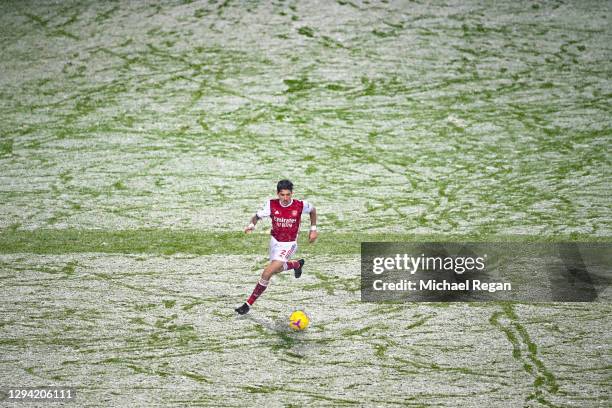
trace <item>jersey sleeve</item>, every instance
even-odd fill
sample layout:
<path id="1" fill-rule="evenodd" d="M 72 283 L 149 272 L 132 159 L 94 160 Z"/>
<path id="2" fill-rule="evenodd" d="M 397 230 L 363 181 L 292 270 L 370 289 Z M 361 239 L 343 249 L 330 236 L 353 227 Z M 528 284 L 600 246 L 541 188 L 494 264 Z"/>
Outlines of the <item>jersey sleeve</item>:
<path id="1" fill-rule="evenodd" d="M 261 209 L 256 212 L 257 217 L 261 219 L 267 217 L 269 217 L 271 213 L 270 206 L 270 200 L 267 200 L 263 205 Z"/>
<path id="2" fill-rule="evenodd" d="M 308 201 L 304 200 L 303 201 L 303 205 L 302 214 L 308 214 L 312 211 L 313 207 Z"/>

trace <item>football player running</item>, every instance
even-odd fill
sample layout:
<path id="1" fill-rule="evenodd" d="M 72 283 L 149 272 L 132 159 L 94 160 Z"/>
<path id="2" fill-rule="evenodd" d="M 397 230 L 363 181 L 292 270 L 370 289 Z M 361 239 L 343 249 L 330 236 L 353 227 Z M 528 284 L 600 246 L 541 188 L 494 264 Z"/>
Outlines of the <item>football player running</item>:
<path id="1" fill-rule="evenodd" d="M 243 305 L 235 309 L 237 313 L 241 315 L 246 314 L 257 299 L 266 289 L 273 275 L 284 271 L 293 269 L 295 278 L 301 277 L 304 259 L 290 260 L 297 250 L 297 240 L 302 214 L 310 214 L 310 223 L 309 242 L 313 243 L 318 237 L 316 224 L 317 218 L 315 208 L 310 203 L 292 198 L 293 192 L 293 183 L 287 179 L 277 182 L 277 198 L 268 200 L 263 206 L 252 218 L 249 225 L 244 230 L 247 234 L 253 231 L 258 221 L 266 217 L 271 217 L 272 225 L 269 252 L 270 263 L 264 269 L 258 282 L 249 298 Z"/>

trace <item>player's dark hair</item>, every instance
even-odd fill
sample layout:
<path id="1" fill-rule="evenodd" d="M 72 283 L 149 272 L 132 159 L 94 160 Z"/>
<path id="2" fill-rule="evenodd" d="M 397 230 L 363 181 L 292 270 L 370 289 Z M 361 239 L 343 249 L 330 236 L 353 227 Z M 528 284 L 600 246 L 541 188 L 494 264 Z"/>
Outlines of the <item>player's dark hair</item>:
<path id="1" fill-rule="evenodd" d="M 293 184 L 290 180 L 284 179 L 282 180 L 280 180 L 277 184 L 277 193 L 284 189 L 288 190 L 293 191 Z"/>

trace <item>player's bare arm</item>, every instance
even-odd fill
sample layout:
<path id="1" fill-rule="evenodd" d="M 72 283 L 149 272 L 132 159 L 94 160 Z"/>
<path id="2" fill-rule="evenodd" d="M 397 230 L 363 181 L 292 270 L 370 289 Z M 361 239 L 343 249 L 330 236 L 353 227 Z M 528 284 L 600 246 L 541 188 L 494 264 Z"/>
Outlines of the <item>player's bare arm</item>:
<path id="1" fill-rule="evenodd" d="M 311 212 L 310 213 L 310 223 L 311 223 L 309 235 L 309 242 L 312 243 L 317 239 L 318 235 L 317 229 L 316 224 L 317 226 L 317 220 L 316 209 L 313 205 Z"/>
<path id="2" fill-rule="evenodd" d="M 245 226 L 244 232 L 248 234 L 249 233 L 250 233 L 255 229 L 255 225 L 256 225 L 260 218 L 256 215 L 254 215 L 251 219 L 249 224 L 246 228 Z"/>

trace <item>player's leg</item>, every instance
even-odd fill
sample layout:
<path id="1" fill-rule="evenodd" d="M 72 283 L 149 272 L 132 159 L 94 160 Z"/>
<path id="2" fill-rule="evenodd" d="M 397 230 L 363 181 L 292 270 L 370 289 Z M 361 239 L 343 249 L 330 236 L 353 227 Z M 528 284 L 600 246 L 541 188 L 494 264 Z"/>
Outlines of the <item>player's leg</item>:
<path id="1" fill-rule="evenodd" d="M 261 279 L 268 281 L 272 278 L 272 276 L 276 274 L 285 270 L 284 267 L 285 262 L 284 262 L 280 260 L 272 260 L 264 269 L 263 273 L 262 271 Z"/>
<path id="2" fill-rule="evenodd" d="M 295 278 L 299 278 L 302 274 L 302 268 L 306 260 L 302 259 L 298 259 L 300 260 L 295 260 L 291 261 L 287 262 L 287 266 L 291 262 L 291 267 L 287 269 L 293 269 Z"/>
<path id="3" fill-rule="evenodd" d="M 240 307 L 234 310 L 240 314 L 244 314 L 248 312 L 250 308 L 259 297 L 267 288 L 273 275 L 283 271 L 284 266 L 284 262 L 279 260 L 272 260 L 264 269 L 259 280 L 254 289 L 252 293 L 245 303 Z"/>
<path id="4" fill-rule="evenodd" d="M 269 254 L 270 256 L 270 262 L 263 271 L 261 276 L 251 295 L 243 305 L 235 310 L 240 314 L 244 314 L 248 312 L 253 304 L 258 298 L 267 288 L 273 275 L 288 269 L 294 269 L 296 278 L 301 275 L 301 268 L 305 260 L 291 261 L 288 259 L 294 254 L 297 249 L 297 242 L 280 242 L 271 237 Z"/>
<path id="5" fill-rule="evenodd" d="M 302 275 L 302 267 L 304 264 L 304 259 L 294 260 L 289 259 L 296 253 L 297 249 L 297 242 L 292 242 L 287 245 L 284 252 L 281 252 L 283 261 L 284 261 L 283 266 L 283 271 L 290 270 L 294 270 L 294 275 L 297 279 Z"/>
<path id="6" fill-rule="evenodd" d="M 283 257 L 287 251 L 286 245 L 278 241 L 273 237 L 271 237 L 269 248 L 270 263 L 265 268 L 251 295 L 243 305 L 235 309 L 238 314 L 246 314 L 250 309 L 250 308 L 260 295 L 266 290 L 272 276 L 277 273 L 283 270 L 284 266 L 284 259 Z"/>
<path id="7" fill-rule="evenodd" d="M 283 270 L 283 262 L 276 260 L 272 260 L 266 267 L 262 273 L 260 279 L 257 284 L 252 293 L 246 302 L 250 307 L 267 288 L 270 282 L 273 275 L 278 273 Z"/>
<path id="8" fill-rule="evenodd" d="M 262 273 L 261 277 L 252 294 L 247 301 L 250 307 L 265 290 L 274 275 L 289 269 L 294 269 L 296 278 L 300 277 L 302 271 L 302 267 L 304 263 L 304 259 L 296 260 L 284 260 L 279 258 L 271 260 Z M 287 252 L 286 258 L 288 257 L 293 253 Z"/>

